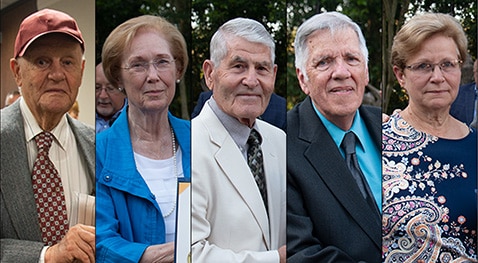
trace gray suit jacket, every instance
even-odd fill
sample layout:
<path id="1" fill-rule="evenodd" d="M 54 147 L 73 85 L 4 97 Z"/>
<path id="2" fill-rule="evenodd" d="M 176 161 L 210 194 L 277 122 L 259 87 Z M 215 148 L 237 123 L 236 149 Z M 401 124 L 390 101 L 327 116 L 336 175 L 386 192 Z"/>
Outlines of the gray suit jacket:
<path id="1" fill-rule="evenodd" d="M 33 195 L 31 174 L 28 162 L 23 119 L 20 109 L 19 101 L 1 110 L 1 156 L 0 177 L 1 181 L 0 188 L 1 226 L 1 262 L 38 262 L 41 250 L 44 245 L 41 241 L 41 233 L 37 217 L 36 205 Z M 69 124 L 74 134 L 80 151 L 80 155 L 84 157 L 87 164 L 88 176 L 94 186 L 95 144 L 95 132 L 93 128 L 73 119 L 67 115 Z"/>

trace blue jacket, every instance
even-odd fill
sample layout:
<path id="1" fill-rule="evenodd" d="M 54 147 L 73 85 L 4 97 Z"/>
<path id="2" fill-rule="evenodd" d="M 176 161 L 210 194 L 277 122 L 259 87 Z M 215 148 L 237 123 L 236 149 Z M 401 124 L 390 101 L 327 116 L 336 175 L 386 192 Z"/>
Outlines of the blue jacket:
<path id="1" fill-rule="evenodd" d="M 150 191 L 146 183 L 136 168 L 128 124 L 127 111 L 125 110 L 120 115 L 112 127 L 96 136 L 96 262 L 138 262 L 146 248 L 150 245 L 165 243 L 165 226 L 161 212 L 154 195 Z M 167 113 L 182 152 L 183 171 L 186 180 L 190 180 L 190 159 L 191 155 L 190 146 L 190 122 L 174 117 L 171 113 Z"/>

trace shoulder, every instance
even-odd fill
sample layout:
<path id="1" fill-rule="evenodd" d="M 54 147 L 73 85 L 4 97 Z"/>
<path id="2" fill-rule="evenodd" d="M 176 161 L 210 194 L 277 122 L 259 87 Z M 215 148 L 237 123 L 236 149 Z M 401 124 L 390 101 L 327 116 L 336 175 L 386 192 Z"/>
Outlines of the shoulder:
<path id="1" fill-rule="evenodd" d="M 262 136 L 265 137 L 272 138 L 276 138 L 280 140 L 284 140 L 284 144 L 286 135 L 284 131 L 279 128 L 268 123 L 264 121 L 258 119 L 256 120 L 257 124 Z"/>
<path id="2" fill-rule="evenodd" d="M 22 118 L 20 109 L 19 104 L 19 102 L 15 102 L 15 103 L 9 106 L 5 107 L 0 110 L 1 124 L 2 133 L 6 128 L 11 128 L 12 123 L 17 123 Z"/>
<path id="3" fill-rule="evenodd" d="M 191 122 L 188 120 L 182 119 L 175 116 L 170 113 L 169 114 L 169 119 L 171 122 L 173 126 L 179 126 L 187 128 L 191 128 L 190 127 Z"/>
<path id="4" fill-rule="evenodd" d="M 94 140 L 95 136 L 95 130 L 93 127 L 86 124 L 75 119 L 70 117 L 67 114 L 67 118 L 72 130 L 73 130 L 76 137 L 82 136 L 81 137 L 92 139 L 91 138 Z"/>
<path id="5" fill-rule="evenodd" d="M 380 107 L 375 106 L 367 105 L 364 104 L 359 107 L 360 112 L 362 113 L 362 112 L 366 114 L 367 115 L 378 116 L 382 117 L 381 116 L 382 111 Z"/>
<path id="6" fill-rule="evenodd" d="M 373 106 L 367 105 L 361 105 L 359 108 L 360 115 L 363 120 L 367 126 L 367 127 L 371 128 L 372 127 L 380 128 L 382 124 L 382 111 L 380 107 Z"/>
<path id="7" fill-rule="evenodd" d="M 304 114 L 313 110 L 310 97 L 306 97 L 304 100 L 296 104 L 292 109 L 287 112 L 287 119 L 289 122 L 289 119 L 295 120 L 299 118 L 299 116 Z"/>
<path id="8" fill-rule="evenodd" d="M 286 100 L 285 98 L 274 93 L 273 92 L 270 99 L 270 103 L 274 105 L 276 105 L 280 107 L 285 107 L 286 105 Z"/>

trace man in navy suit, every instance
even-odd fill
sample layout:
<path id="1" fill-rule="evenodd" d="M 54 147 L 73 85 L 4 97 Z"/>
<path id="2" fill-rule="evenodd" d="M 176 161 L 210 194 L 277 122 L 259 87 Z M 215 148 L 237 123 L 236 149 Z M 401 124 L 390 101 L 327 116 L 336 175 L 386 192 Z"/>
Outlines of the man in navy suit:
<path id="1" fill-rule="evenodd" d="M 381 262 L 381 217 L 379 208 L 381 204 L 381 108 L 361 105 L 365 87 L 368 83 L 368 54 L 363 35 L 357 24 L 344 15 L 336 12 L 316 14 L 305 22 L 298 29 L 295 41 L 295 63 L 297 75 L 301 89 L 309 96 L 287 113 L 287 168 L 288 176 L 287 185 L 287 262 Z M 358 140 L 354 147 L 363 176 L 354 177 L 347 167 L 341 147 L 343 138 L 352 131 Z"/>
<path id="2" fill-rule="evenodd" d="M 258 118 L 263 120 L 285 131 L 286 129 L 286 99 L 274 93 L 272 93 L 269 103 L 264 113 L 260 116 Z M 196 117 L 200 112 L 205 102 L 212 96 L 212 91 L 204 91 L 200 93 L 197 103 L 191 115 L 191 119 L 192 118 Z"/>
<path id="3" fill-rule="evenodd" d="M 478 97 L 476 83 L 478 79 L 478 75 L 477 71 L 478 65 L 478 60 L 475 60 L 473 69 L 475 82 L 467 84 L 461 85 L 458 93 L 457 97 L 453 103 L 450 110 L 450 114 L 461 121 L 476 128 L 476 113 L 478 109 L 476 105 Z"/>

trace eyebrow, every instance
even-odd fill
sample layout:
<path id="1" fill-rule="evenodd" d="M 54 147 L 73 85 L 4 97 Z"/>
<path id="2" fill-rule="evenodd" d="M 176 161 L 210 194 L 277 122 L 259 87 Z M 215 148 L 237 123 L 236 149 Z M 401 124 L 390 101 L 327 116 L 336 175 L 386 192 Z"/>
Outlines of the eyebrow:
<path id="1" fill-rule="evenodd" d="M 253 63 L 255 67 L 259 66 L 266 67 L 272 67 L 272 63 L 268 61 L 258 61 Z M 239 63 L 248 63 L 248 60 L 244 59 L 245 58 L 238 56 L 236 56 L 232 59 L 230 64 Z"/>
<path id="2" fill-rule="evenodd" d="M 174 57 L 173 56 L 166 53 L 161 53 L 153 56 L 153 60 L 156 59 L 163 59 L 165 58 L 170 59 L 174 59 Z M 135 55 L 137 56 L 133 56 L 126 59 L 126 61 L 144 60 L 147 60 L 144 56 L 140 55 Z"/>

